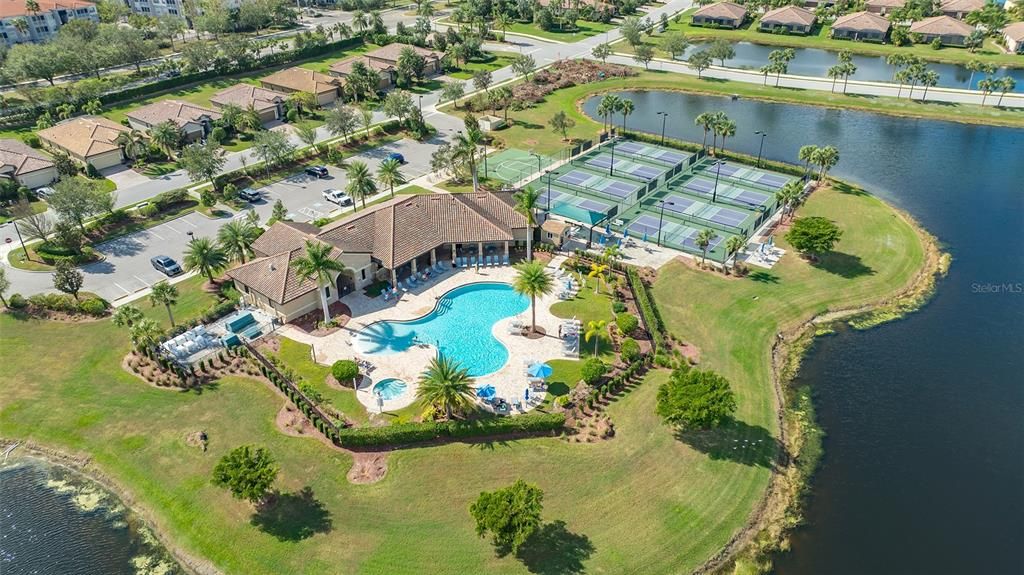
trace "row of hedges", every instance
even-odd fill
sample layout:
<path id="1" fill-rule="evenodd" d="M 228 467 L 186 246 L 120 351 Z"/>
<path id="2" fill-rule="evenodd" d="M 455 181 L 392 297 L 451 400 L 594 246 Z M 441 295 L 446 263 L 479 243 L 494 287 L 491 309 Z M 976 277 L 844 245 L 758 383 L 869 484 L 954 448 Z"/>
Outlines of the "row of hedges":
<path id="1" fill-rule="evenodd" d="M 399 424 L 383 427 L 371 427 L 349 428 L 340 431 L 334 441 L 339 445 L 352 448 L 361 447 L 399 445 L 426 442 L 441 439 L 463 439 L 512 434 L 541 434 L 559 431 L 565 426 L 565 415 L 558 413 L 532 413 L 515 416 L 466 421 L 425 422 Z"/>
<path id="2" fill-rule="evenodd" d="M 627 267 L 626 272 L 627 279 L 645 324 L 651 334 L 655 355 L 665 348 L 664 327 L 662 319 L 654 301 L 646 285 L 635 268 Z"/>
<path id="3" fill-rule="evenodd" d="M 43 262 L 49 265 L 54 265 L 61 260 L 70 260 L 73 264 L 78 265 L 95 261 L 98 257 L 94 250 L 88 246 L 83 246 L 78 254 L 72 250 L 56 244 L 49 241 L 45 241 L 35 246 L 35 252 Z"/>
<path id="4" fill-rule="evenodd" d="M 40 310 L 73 314 L 82 314 L 97 317 L 105 316 L 110 308 L 110 303 L 99 297 L 87 297 L 76 301 L 72 296 L 67 294 L 45 293 L 33 295 L 27 298 L 18 293 L 14 293 L 8 299 L 8 307 L 13 310 L 24 310 L 30 306 Z"/>
<path id="5" fill-rule="evenodd" d="M 623 371 L 599 385 L 594 386 L 586 400 L 586 405 L 588 409 L 592 409 L 599 400 L 604 397 L 609 397 L 618 393 L 623 390 L 628 383 L 636 376 L 644 373 L 649 365 L 650 361 L 650 355 L 642 355 Z"/>

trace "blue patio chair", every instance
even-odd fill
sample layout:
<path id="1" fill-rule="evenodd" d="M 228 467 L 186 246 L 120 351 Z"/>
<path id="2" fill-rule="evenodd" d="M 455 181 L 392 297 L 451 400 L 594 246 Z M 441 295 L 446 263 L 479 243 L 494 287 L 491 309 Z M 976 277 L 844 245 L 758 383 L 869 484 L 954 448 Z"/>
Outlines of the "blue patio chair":
<path id="1" fill-rule="evenodd" d="M 390 297 L 390 292 L 386 289 L 382 292 L 381 297 L 382 295 L 382 300 L 386 302 L 389 301 Z"/>
<path id="2" fill-rule="evenodd" d="M 509 257 L 508 255 L 504 255 L 502 261 L 503 265 L 509 265 L 510 261 L 509 262 Z"/>
<path id="3" fill-rule="evenodd" d="M 471 267 L 475 267 L 477 262 L 477 260 L 476 256 L 472 256 L 470 257 L 469 266 Z"/>
<path id="4" fill-rule="evenodd" d="M 489 256 L 484 256 L 483 259 L 483 266 L 487 267 L 491 265 L 491 257 Z"/>

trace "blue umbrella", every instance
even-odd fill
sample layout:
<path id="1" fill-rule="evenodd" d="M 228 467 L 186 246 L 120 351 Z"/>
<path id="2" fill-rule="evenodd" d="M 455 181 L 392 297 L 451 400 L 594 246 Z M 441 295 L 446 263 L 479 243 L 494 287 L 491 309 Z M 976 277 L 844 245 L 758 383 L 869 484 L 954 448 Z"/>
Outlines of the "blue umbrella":
<path id="1" fill-rule="evenodd" d="M 542 363 L 535 363 L 528 367 L 527 372 L 530 377 L 546 379 L 551 376 L 553 369 L 549 365 Z"/>
<path id="2" fill-rule="evenodd" d="M 492 385 L 488 384 L 477 389 L 476 395 L 483 399 L 488 399 L 494 397 L 496 392 L 495 388 Z"/>
<path id="3" fill-rule="evenodd" d="M 629 230 L 628 228 L 624 230 L 624 236 L 622 237 L 626 238 L 630 237 L 629 234 Z"/>
<path id="4" fill-rule="evenodd" d="M 643 236 L 643 240 L 644 242 L 648 242 L 648 235 L 646 231 L 645 231 Z"/>
<path id="5" fill-rule="evenodd" d="M 527 386 L 527 388 L 525 388 L 524 400 L 529 401 L 530 395 L 530 390 Z"/>
<path id="6" fill-rule="evenodd" d="M 606 223 L 605 230 L 605 234 L 607 235 L 611 235 L 610 225 Z"/>

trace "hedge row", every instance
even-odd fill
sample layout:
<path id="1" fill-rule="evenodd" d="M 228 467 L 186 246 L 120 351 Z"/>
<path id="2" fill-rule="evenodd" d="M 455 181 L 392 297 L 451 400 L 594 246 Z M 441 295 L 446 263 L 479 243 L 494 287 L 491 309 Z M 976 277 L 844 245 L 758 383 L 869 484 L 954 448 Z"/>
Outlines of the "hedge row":
<path id="1" fill-rule="evenodd" d="M 565 422 L 565 415 L 558 413 L 532 413 L 515 416 L 466 421 L 428 422 L 397 424 L 384 427 L 367 427 L 341 429 L 334 440 L 338 445 L 345 447 L 362 447 L 399 445 L 425 442 L 441 439 L 460 439 L 510 434 L 537 433 L 547 433 L 563 429 Z"/>
<path id="2" fill-rule="evenodd" d="M 635 297 L 637 305 L 647 327 L 651 334 L 655 349 L 655 356 L 665 345 L 663 321 L 651 295 L 636 269 L 628 266 L 626 270 L 627 279 Z"/>
<path id="3" fill-rule="evenodd" d="M 596 385 L 590 393 L 586 401 L 588 408 L 593 408 L 594 404 L 602 397 L 608 397 L 622 390 L 629 382 L 633 377 L 642 373 L 646 370 L 650 360 L 650 355 L 642 355 L 632 363 L 622 372 L 611 378 L 600 385 Z"/>

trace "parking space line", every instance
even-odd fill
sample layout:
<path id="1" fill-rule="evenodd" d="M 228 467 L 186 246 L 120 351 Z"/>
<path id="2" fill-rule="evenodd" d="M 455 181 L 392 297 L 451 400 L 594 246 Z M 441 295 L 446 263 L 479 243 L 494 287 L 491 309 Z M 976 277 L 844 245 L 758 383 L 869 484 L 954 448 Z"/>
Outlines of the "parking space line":
<path id="1" fill-rule="evenodd" d="M 151 284 L 143 279 L 136 275 L 133 275 L 133 277 L 134 277 L 143 284 L 144 284 L 145 287 L 149 287 Z"/>
<path id="2" fill-rule="evenodd" d="M 149 231 L 151 235 L 155 236 L 157 238 L 162 241 L 166 241 L 164 237 L 161 236 L 151 229 Z"/>
<path id="3" fill-rule="evenodd" d="M 169 224 L 168 223 L 162 224 L 173 231 L 173 232 L 177 233 L 181 233 L 180 230 L 178 230 Z"/>
<path id="4" fill-rule="evenodd" d="M 193 223 L 186 218 L 183 218 L 179 219 L 180 222 L 185 223 L 193 227 L 193 228 L 197 228 L 196 224 Z"/>
<path id="5" fill-rule="evenodd" d="M 112 282 L 115 286 L 125 292 L 125 294 L 129 294 L 133 292 L 131 292 L 119 284 L 115 282 Z"/>

